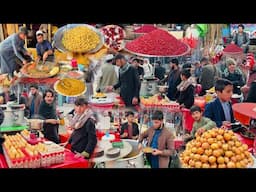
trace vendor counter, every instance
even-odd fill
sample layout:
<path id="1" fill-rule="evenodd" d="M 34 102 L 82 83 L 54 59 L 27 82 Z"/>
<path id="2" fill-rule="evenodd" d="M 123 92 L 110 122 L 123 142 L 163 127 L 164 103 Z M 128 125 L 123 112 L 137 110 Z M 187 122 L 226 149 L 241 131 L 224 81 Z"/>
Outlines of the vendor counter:
<path id="1" fill-rule="evenodd" d="M 69 149 L 65 149 L 65 159 L 63 163 L 59 164 L 52 165 L 49 167 L 46 168 L 89 168 L 89 162 L 83 158 L 76 158 L 74 153 L 72 153 Z M 0 154 L 0 168 L 8 168 L 8 166 L 5 158 L 3 154 Z"/>

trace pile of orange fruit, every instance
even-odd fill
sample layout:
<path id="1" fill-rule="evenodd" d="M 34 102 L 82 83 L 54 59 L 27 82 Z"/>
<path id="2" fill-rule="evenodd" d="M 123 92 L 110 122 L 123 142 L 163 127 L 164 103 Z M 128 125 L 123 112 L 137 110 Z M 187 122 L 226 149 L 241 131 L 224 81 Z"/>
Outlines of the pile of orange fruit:
<path id="1" fill-rule="evenodd" d="M 246 144 L 242 144 L 238 139 L 234 132 L 230 130 L 226 130 L 219 128 L 215 128 L 205 132 L 201 135 L 196 134 L 196 138 L 188 143 L 186 145 L 186 149 L 180 154 L 180 158 L 182 167 L 187 168 L 245 168 L 249 167 L 253 165 L 253 160 L 252 156 L 248 150 L 248 146 Z"/>

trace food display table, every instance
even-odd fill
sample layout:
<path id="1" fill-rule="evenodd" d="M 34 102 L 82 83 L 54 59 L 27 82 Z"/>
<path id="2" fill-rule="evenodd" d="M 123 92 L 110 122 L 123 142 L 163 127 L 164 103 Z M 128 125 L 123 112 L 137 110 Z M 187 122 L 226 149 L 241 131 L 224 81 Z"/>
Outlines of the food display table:
<path id="1" fill-rule="evenodd" d="M 65 161 L 63 163 L 59 164 L 52 165 L 49 167 L 47 168 L 88 168 L 88 160 L 86 160 L 83 158 L 76 158 L 74 153 L 67 149 L 65 149 Z M 7 163 L 3 154 L 0 154 L 0 168 L 8 168 L 8 167 Z"/>
<path id="2" fill-rule="evenodd" d="M 232 106 L 234 114 L 235 119 L 239 121 L 243 124 L 245 125 L 249 125 L 251 119 L 256 119 L 256 103 L 237 103 Z"/>

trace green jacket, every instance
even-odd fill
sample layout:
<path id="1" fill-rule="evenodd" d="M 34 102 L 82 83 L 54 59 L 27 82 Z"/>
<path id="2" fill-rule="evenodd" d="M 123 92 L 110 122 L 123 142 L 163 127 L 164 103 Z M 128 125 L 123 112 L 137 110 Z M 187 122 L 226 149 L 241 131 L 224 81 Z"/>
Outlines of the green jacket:
<path id="1" fill-rule="evenodd" d="M 209 130 L 213 128 L 217 127 L 215 122 L 210 119 L 206 117 L 202 117 L 200 121 L 199 122 L 195 121 L 193 124 L 193 128 L 191 134 L 194 138 L 195 136 L 195 134 L 199 128 L 203 127 L 204 129 Z"/>

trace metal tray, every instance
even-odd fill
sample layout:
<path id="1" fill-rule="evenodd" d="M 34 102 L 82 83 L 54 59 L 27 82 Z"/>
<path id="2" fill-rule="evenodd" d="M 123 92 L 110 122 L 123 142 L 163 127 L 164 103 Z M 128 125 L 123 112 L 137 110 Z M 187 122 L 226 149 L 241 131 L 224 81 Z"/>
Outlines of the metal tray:
<path id="1" fill-rule="evenodd" d="M 69 97 L 78 97 L 85 94 L 87 90 L 87 87 L 85 83 L 85 88 L 81 93 L 74 95 L 68 95 L 61 92 L 57 89 L 57 86 L 60 81 L 59 79 L 58 81 L 56 81 L 54 85 L 54 89 L 58 94 Z"/>
<path id="2" fill-rule="evenodd" d="M 100 39 L 100 43 L 95 48 L 88 52 L 89 53 L 94 53 L 98 51 L 103 46 L 104 42 L 104 37 L 99 30 L 98 30 L 94 27 L 90 25 L 86 24 L 68 24 L 64 26 L 58 29 L 58 30 L 55 34 L 53 38 L 53 46 L 57 48 L 59 51 L 64 52 L 72 52 L 72 50 L 70 50 L 66 49 L 62 43 L 62 39 L 64 34 L 64 32 L 68 30 L 79 26 L 83 26 L 88 28 L 92 30 L 97 33 Z M 84 52 L 79 52 L 82 53 Z"/>

